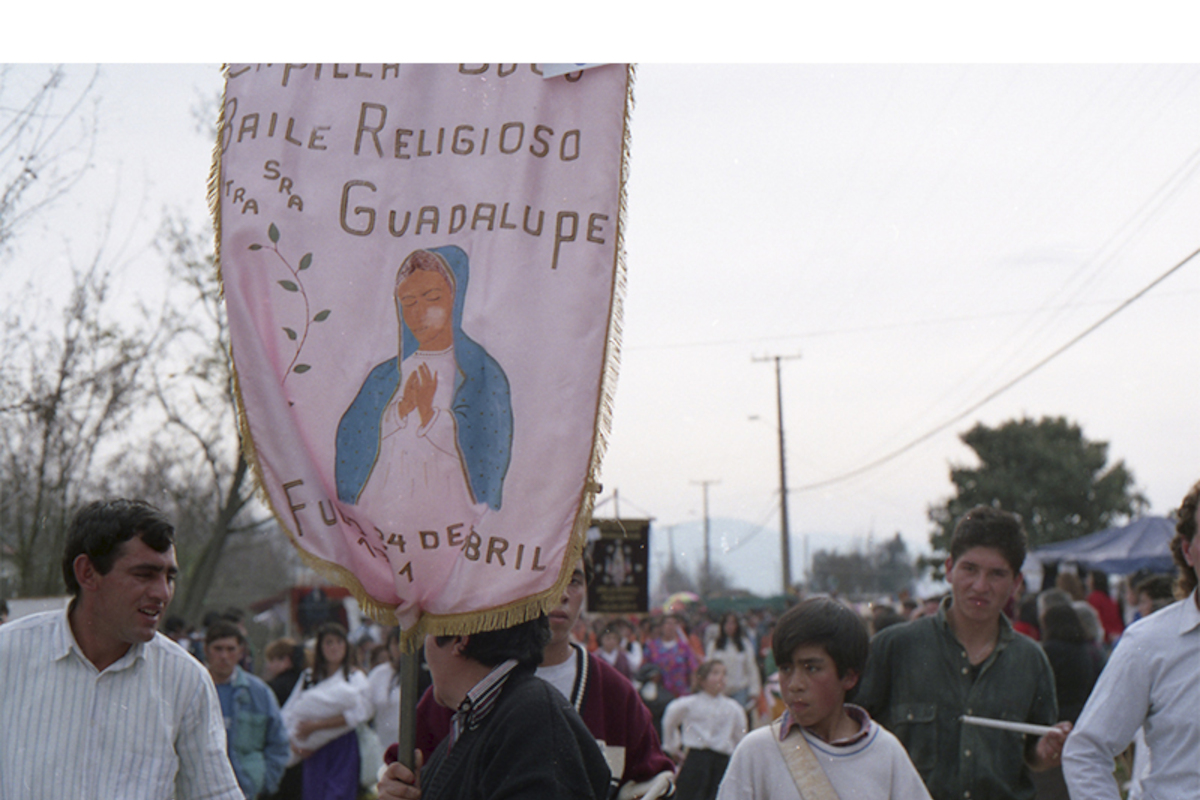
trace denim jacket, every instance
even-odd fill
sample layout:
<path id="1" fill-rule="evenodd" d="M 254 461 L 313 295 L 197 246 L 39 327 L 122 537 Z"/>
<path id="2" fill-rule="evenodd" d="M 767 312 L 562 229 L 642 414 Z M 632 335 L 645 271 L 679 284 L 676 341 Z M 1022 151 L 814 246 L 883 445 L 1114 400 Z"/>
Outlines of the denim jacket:
<path id="1" fill-rule="evenodd" d="M 276 698 L 268 686 L 260 679 L 237 667 L 231 680 L 233 707 L 233 716 L 226 719 L 226 727 L 229 757 L 239 784 L 247 798 L 254 798 L 263 793 L 273 793 L 277 788 L 290 754 L 290 747 Z"/>

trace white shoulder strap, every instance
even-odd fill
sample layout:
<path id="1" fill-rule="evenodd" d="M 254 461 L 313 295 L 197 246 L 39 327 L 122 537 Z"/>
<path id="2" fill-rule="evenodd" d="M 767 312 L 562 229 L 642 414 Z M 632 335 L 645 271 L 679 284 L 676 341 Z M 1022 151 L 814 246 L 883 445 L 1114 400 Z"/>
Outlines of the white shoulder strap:
<path id="1" fill-rule="evenodd" d="M 778 746 L 800 794 L 801 800 L 839 800 L 838 796 L 822 769 L 803 734 L 799 729 L 793 729 L 784 741 L 780 739 L 781 719 L 777 719 L 771 725 L 772 735 Z"/>

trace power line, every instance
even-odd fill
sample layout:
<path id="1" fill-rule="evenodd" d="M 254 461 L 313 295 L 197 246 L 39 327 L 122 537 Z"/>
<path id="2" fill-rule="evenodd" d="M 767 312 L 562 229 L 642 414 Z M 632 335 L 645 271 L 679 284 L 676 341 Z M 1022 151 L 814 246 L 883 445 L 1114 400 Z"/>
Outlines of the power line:
<path id="1" fill-rule="evenodd" d="M 770 518 L 774 516 L 778 507 L 778 503 L 772 500 L 769 510 L 763 515 L 761 520 L 753 531 L 745 536 L 738 539 L 736 543 L 731 546 L 727 547 L 724 551 L 726 555 L 735 551 L 746 545 L 756 536 L 765 530 Z"/>
<path id="2" fill-rule="evenodd" d="M 641 352 L 741 345 L 836 336 L 850 334 L 879 332 L 939 325 L 974 322 L 1018 316 L 1025 316 L 1033 313 L 1065 311 L 1105 305 L 1111 301 L 1096 300 L 1080 303 L 1065 303 L 1055 306 L 1045 306 L 1035 309 L 1017 309 L 976 314 L 964 314 L 852 326 L 817 329 L 793 333 L 742 339 L 717 339 L 647 345 L 626 346 L 622 352 Z M 1195 294 L 1188 289 L 1174 294 Z"/>
<path id="3" fill-rule="evenodd" d="M 1199 248 L 1080 333 L 1032 366 L 963 411 L 892 452 L 867 464 L 829 479 L 804 485 L 788 490 L 793 492 L 810 491 L 839 483 L 862 474 L 889 462 L 965 418 L 1019 383 L 1068 350 L 1139 299 L 1199 255 Z"/>

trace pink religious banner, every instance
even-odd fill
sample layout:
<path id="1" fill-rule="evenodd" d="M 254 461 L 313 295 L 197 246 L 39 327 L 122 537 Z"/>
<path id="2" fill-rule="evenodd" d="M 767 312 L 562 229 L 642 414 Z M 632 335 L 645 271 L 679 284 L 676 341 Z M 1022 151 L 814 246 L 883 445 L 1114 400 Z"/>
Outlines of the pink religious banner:
<path id="1" fill-rule="evenodd" d="M 349 590 L 377 620 L 400 624 L 409 645 L 422 633 L 467 633 L 526 620 L 556 600 L 584 546 L 611 409 L 623 274 L 621 229 L 632 72 L 626 65 L 577 65 L 229 64 L 210 196 L 218 233 L 219 266 L 228 314 L 244 447 L 275 516 L 308 563 Z"/>

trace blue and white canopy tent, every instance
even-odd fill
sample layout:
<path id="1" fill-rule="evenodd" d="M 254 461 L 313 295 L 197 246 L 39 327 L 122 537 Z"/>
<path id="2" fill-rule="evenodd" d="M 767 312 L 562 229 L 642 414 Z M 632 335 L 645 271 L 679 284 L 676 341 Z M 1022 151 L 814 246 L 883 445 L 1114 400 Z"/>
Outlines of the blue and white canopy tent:
<path id="1" fill-rule="evenodd" d="M 1072 540 L 1045 546 L 1031 552 L 1026 563 L 1026 568 L 1065 562 L 1108 573 L 1128 575 L 1141 570 L 1155 572 L 1172 572 L 1175 567 L 1170 550 L 1170 543 L 1175 533 L 1175 522 L 1168 517 L 1142 517 L 1124 526 L 1110 528 Z"/>

